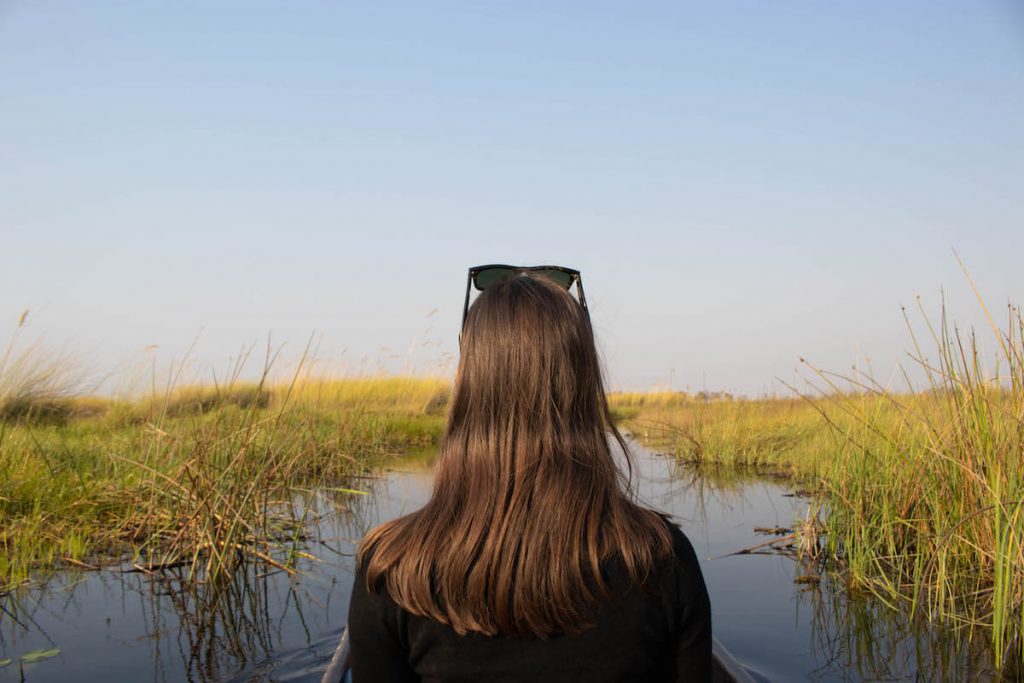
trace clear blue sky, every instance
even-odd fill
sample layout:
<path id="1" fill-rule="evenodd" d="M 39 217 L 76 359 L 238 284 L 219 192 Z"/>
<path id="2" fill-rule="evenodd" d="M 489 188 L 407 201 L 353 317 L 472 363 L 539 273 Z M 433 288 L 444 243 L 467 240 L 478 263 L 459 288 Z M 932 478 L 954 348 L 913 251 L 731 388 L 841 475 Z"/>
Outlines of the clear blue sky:
<path id="1" fill-rule="evenodd" d="M 407 2 L 7 2 L 0 7 L 0 336 L 10 334 L 22 309 L 33 310 L 26 336 L 73 349 L 99 373 L 135 360 L 153 343 L 160 362 L 181 358 L 196 337 L 195 365 L 222 370 L 243 345 L 272 339 L 294 355 L 314 331 L 330 364 L 400 369 L 408 357 L 421 370 L 455 351 L 466 266 L 489 262 L 566 264 L 581 269 L 613 386 L 665 385 L 758 393 L 772 389 L 775 376 L 790 379 L 801 354 L 837 371 L 867 355 L 885 376 L 908 345 L 898 308 L 920 293 L 933 311 L 944 286 L 955 315 L 969 325 L 978 312 L 950 249 L 957 248 L 993 305 L 1024 299 L 1024 7 L 1009 0 L 834 2 Z"/>

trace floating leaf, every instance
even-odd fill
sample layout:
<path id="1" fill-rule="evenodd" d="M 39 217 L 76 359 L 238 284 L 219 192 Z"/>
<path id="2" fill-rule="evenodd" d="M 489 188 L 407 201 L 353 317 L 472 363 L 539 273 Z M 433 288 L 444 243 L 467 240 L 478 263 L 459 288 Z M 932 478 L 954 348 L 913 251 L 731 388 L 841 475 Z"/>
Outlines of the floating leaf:
<path id="1" fill-rule="evenodd" d="M 32 651 L 20 656 L 21 661 L 25 663 L 32 663 L 36 662 L 57 656 L 60 652 L 60 650 L 56 648 Z"/>
<path id="2" fill-rule="evenodd" d="M 369 492 L 365 491 L 347 488 L 333 487 L 325 487 L 326 490 L 334 491 L 343 493 L 359 495 L 369 495 Z"/>
<path id="3" fill-rule="evenodd" d="M 9 658 L 5 658 L 7 659 L 0 659 L 0 668 L 6 667 L 7 666 L 12 663 L 13 660 Z"/>

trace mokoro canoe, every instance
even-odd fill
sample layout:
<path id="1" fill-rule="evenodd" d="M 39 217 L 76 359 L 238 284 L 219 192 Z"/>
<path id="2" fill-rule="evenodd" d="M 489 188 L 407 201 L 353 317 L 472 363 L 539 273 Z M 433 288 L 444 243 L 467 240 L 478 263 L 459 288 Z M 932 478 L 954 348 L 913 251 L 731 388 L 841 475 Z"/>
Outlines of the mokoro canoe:
<path id="1" fill-rule="evenodd" d="M 756 679 L 732 655 L 716 637 L 713 641 L 713 675 L 712 679 L 714 683 L 757 683 Z M 347 627 L 343 631 L 337 647 L 328 665 L 320 683 L 342 683 L 346 678 L 350 662 L 350 644 Z"/>

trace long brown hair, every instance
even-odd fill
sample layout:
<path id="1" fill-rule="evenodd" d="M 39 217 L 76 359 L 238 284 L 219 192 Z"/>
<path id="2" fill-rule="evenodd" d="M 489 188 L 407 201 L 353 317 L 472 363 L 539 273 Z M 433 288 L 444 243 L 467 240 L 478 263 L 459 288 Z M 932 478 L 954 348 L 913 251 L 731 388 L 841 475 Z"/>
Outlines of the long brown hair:
<path id="1" fill-rule="evenodd" d="M 592 607 L 613 597 L 601 571 L 603 561 L 619 557 L 634 585 L 643 585 L 657 558 L 671 553 L 671 539 L 664 522 L 652 511 L 634 503 L 627 484 L 611 453 L 609 433 L 627 453 L 625 442 L 611 421 L 589 317 L 573 296 L 545 277 L 515 276 L 485 290 L 470 309 L 462 335 L 461 355 L 431 498 L 421 510 L 378 526 L 363 539 L 358 560 L 366 562 L 367 589 L 377 591 L 383 583 L 392 600 L 409 612 L 449 624 L 459 634 L 475 632 L 491 635 L 549 637 L 559 633 L 576 633 L 591 625 Z"/>

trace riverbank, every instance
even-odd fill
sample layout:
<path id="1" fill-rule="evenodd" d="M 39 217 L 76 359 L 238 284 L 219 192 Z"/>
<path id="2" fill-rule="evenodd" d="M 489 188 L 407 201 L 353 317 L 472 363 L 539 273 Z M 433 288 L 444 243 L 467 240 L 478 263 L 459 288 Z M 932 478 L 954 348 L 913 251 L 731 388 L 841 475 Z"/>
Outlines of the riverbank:
<path id="1" fill-rule="evenodd" d="M 296 559 L 297 576 L 254 563 L 222 584 L 188 581 L 185 566 L 149 575 L 116 571 L 62 571 L 0 600 L 0 682 L 19 683 L 19 664 L 45 652 L 56 654 L 42 662 L 24 665 L 25 679 L 38 683 L 68 680 L 149 680 L 158 683 L 187 680 L 202 683 L 286 680 L 310 683 L 319 682 L 345 624 L 358 540 L 376 525 L 422 506 L 432 491 L 434 448 L 389 458 L 372 480 L 357 480 L 369 496 L 322 493 L 306 501 L 314 510 L 305 529 L 307 550 L 318 557 Z M 634 443 L 634 486 L 642 501 L 672 516 L 694 544 L 711 597 L 716 636 L 745 665 L 767 680 L 934 681 L 997 680 L 991 653 L 983 637 L 966 644 L 921 617 L 890 609 L 863 593 L 851 592 L 827 575 L 808 582 L 814 568 L 797 559 L 778 527 L 803 514 L 810 500 L 793 494 L 791 482 L 763 476 L 756 471 L 681 464 Z"/>
<path id="2" fill-rule="evenodd" d="M 676 393 L 615 395 L 610 402 L 625 427 L 655 447 L 670 452 L 679 460 L 705 464 L 750 465 L 796 477 L 812 490 L 820 491 L 827 510 L 819 524 L 806 527 L 824 533 L 823 560 L 853 590 L 869 591 L 881 601 L 955 626 L 989 629 L 994 652 L 1005 653 L 1006 665 L 1016 667 L 1024 658 L 1024 343 L 1024 322 L 1018 309 L 1011 308 L 1009 326 L 994 331 L 999 342 L 998 371 L 987 372 L 974 338 L 949 327 L 931 328 L 930 361 L 914 338 L 913 343 L 926 386 L 919 391 L 894 392 L 863 376 L 842 379 L 808 365 L 808 374 L 819 382 L 822 392 L 790 399 L 744 400 L 704 400 Z"/>
<path id="3" fill-rule="evenodd" d="M 333 381 L 300 378 L 286 384 L 234 383 L 221 387 L 186 387 L 132 401 L 66 396 L 17 404 L 8 400 L 0 431 L 0 594 L 39 572 L 67 565 L 88 567 L 126 560 L 143 570 L 182 565 L 212 582 L 248 559 L 288 570 L 301 546 L 302 511 L 292 497 L 304 491 L 331 489 L 358 495 L 358 477 L 381 458 L 436 443 L 441 432 L 450 385 L 446 379 L 376 378 Z"/>

